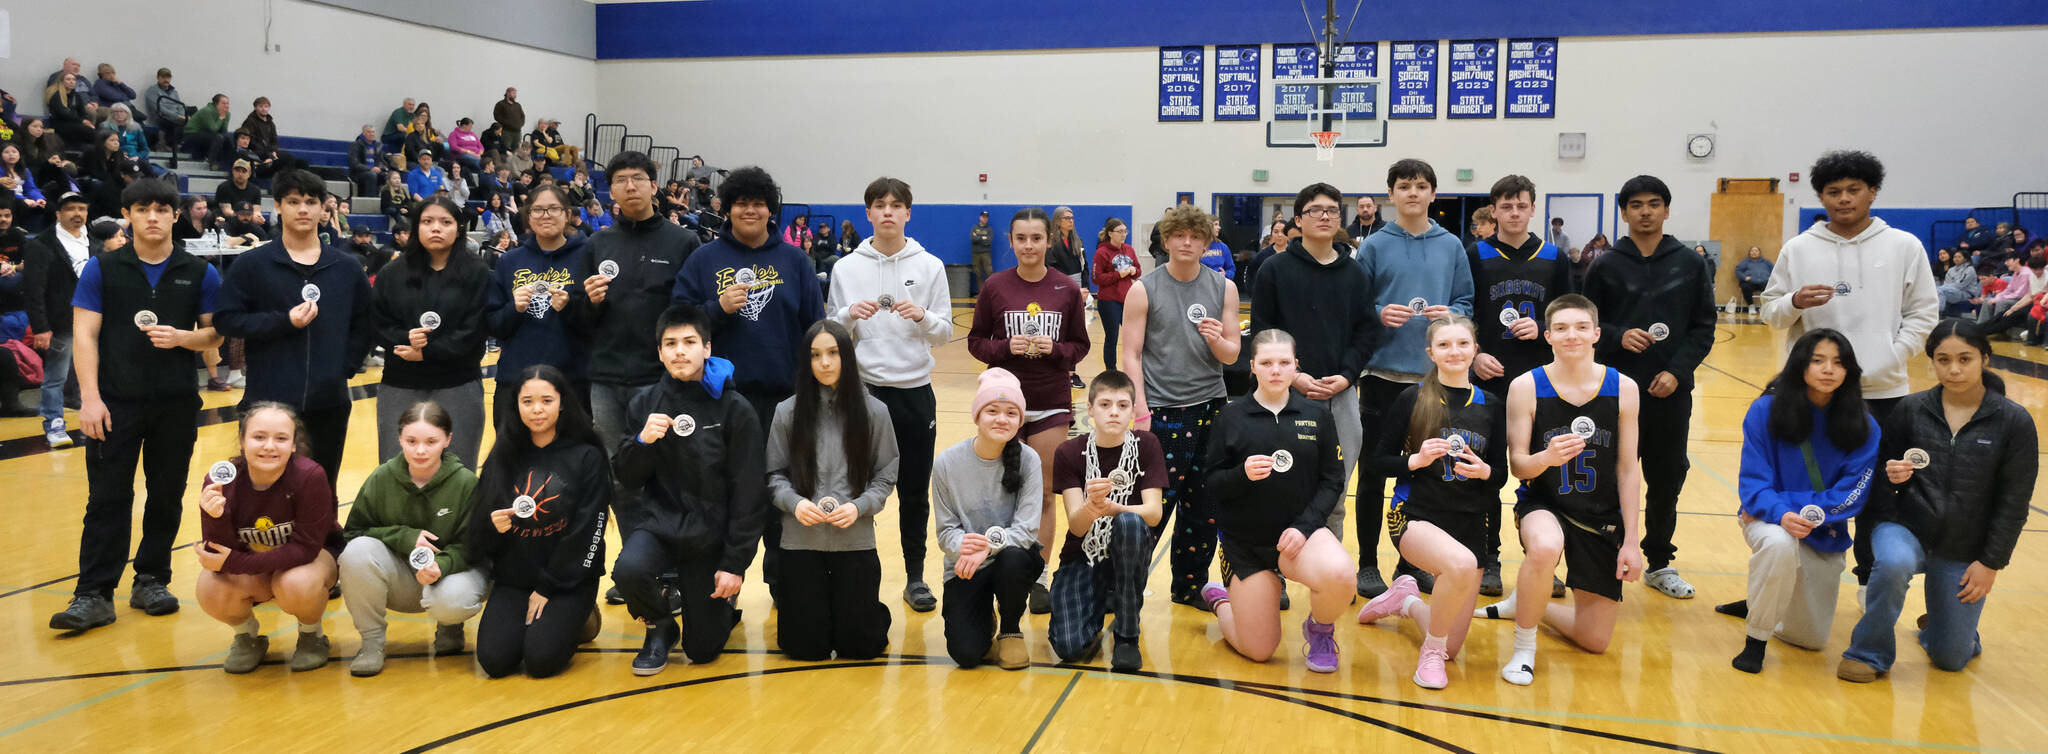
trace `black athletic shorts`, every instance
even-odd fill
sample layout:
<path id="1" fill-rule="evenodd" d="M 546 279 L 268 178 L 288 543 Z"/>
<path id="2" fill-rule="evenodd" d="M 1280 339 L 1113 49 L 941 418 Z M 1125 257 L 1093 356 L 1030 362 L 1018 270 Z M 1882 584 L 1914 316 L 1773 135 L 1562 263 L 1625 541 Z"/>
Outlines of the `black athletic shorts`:
<path id="1" fill-rule="evenodd" d="M 1276 544 L 1268 544 L 1261 546 L 1250 546 L 1226 533 L 1219 535 L 1219 550 L 1222 556 L 1222 581 L 1227 588 L 1233 578 L 1244 579 L 1263 571 L 1272 571 L 1276 576 L 1280 576 L 1279 561 L 1280 556 Z"/>
<path id="2" fill-rule="evenodd" d="M 1583 590 L 1618 602 L 1622 601 L 1622 583 L 1615 573 L 1623 537 L 1622 525 L 1618 515 L 1611 520 L 1597 521 L 1578 521 L 1553 508 L 1549 501 L 1536 496 L 1528 496 L 1516 505 L 1514 513 L 1519 527 L 1522 518 L 1537 510 L 1547 510 L 1557 518 L 1563 537 L 1563 559 L 1567 568 L 1566 586 L 1576 590 Z"/>
<path id="3" fill-rule="evenodd" d="M 1410 523 L 1420 521 L 1427 522 L 1443 531 L 1473 553 L 1481 553 L 1487 542 L 1485 517 L 1483 513 L 1465 513 L 1429 509 L 1425 506 L 1414 506 L 1411 501 L 1390 502 L 1386 514 L 1386 530 L 1398 550 L 1401 538 Z"/>

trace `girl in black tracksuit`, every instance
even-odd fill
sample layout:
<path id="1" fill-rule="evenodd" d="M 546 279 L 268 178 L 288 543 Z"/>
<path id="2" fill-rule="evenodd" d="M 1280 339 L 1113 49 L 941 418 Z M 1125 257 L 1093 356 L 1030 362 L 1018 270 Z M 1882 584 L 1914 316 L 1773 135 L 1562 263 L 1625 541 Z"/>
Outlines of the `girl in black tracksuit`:
<path id="1" fill-rule="evenodd" d="M 485 415 L 479 367 L 484 354 L 487 330 L 485 316 L 492 271 L 473 253 L 459 230 L 460 207 L 444 197 L 424 201 L 412 214 L 414 237 L 398 260 L 382 269 L 376 280 L 372 297 L 373 341 L 388 352 L 377 402 L 379 457 L 394 457 L 402 451 L 397 442 L 400 414 L 415 403 L 431 401 L 443 407 L 455 422 L 451 450 L 467 464 L 477 464 Z"/>
<path id="2" fill-rule="evenodd" d="M 1426 632 L 1414 682 L 1426 688 L 1441 688 L 1448 682 L 1443 665 L 1459 651 L 1469 626 L 1480 579 L 1478 555 L 1487 543 L 1487 512 L 1499 509 L 1499 490 L 1506 477 L 1505 400 L 1474 385 L 1469 370 L 1477 352 L 1475 328 L 1470 320 L 1456 316 L 1431 323 L 1427 333 L 1428 353 L 1435 367 L 1419 384 L 1404 389 L 1389 407 L 1387 427 L 1404 430 L 1382 432 L 1376 447 L 1363 461 L 1396 482 L 1387 516 L 1388 530 L 1403 558 L 1436 576 L 1431 601 L 1422 601 L 1414 576 L 1399 575 L 1387 591 L 1366 604 L 1359 613 L 1359 622 L 1368 623 L 1394 615 L 1411 618 Z M 1432 602 L 1445 608 L 1431 611 Z"/>
<path id="3" fill-rule="evenodd" d="M 504 677 L 524 667 L 529 677 L 546 678 L 565 670 L 578 644 L 596 634 L 595 601 L 605 553 L 603 538 L 612 488 L 604 452 L 566 377 L 554 367 L 539 364 L 521 373 L 518 421 L 505 424 L 472 496 L 471 549 L 495 580 L 477 631 L 476 654 L 480 667 L 492 678 Z M 529 500 L 536 506 L 529 517 L 516 515 Z"/>

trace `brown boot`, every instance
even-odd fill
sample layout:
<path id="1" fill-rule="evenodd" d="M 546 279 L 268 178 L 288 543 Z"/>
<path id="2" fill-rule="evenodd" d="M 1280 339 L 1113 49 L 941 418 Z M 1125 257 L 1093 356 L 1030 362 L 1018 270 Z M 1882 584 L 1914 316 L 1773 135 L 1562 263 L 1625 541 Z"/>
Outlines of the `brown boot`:
<path id="1" fill-rule="evenodd" d="M 1860 661 L 1844 657 L 1838 666 L 1837 673 L 1838 678 L 1845 681 L 1857 683 L 1871 683 L 1877 680 L 1883 674 L 1875 668 Z"/>

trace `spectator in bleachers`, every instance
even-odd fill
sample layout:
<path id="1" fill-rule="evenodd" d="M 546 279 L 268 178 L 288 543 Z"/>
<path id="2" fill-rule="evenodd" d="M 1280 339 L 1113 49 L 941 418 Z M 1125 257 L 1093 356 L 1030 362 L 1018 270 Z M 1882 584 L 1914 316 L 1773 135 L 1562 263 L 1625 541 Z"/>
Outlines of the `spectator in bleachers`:
<path id="1" fill-rule="evenodd" d="M 63 82 L 66 89 L 72 93 L 72 100 L 88 122 L 98 122 L 98 104 L 92 93 L 90 81 L 83 75 L 81 64 L 75 58 L 66 58 L 58 71 L 51 74 L 46 81 L 46 85 L 53 85 Z M 45 98 L 50 95 L 46 89 Z"/>
<path id="2" fill-rule="evenodd" d="M 228 178 L 219 184 L 213 195 L 216 205 L 224 210 L 246 204 L 253 206 L 260 205 L 262 193 L 252 182 L 253 166 L 245 160 L 239 160 L 231 165 Z"/>
<path id="3" fill-rule="evenodd" d="M 216 231 L 225 232 L 221 216 L 212 212 L 212 202 L 203 195 L 194 194 L 185 197 L 180 204 L 178 222 L 173 226 L 172 237 L 174 241 L 183 242 L 199 238 Z M 246 245 L 246 239 L 224 240 L 224 245 L 232 247 Z"/>
<path id="4" fill-rule="evenodd" d="M 386 172 L 386 184 L 379 192 L 379 213 L 389 218 L 395 223 L 404 216 L 412 201 L 412 197 L 403 175 L 396 171 Z"/>
<path id="5" fill-rule="evenodd" d="M 251 134 L 248 149 L 260 157 L 259 163 L 268 163 L 268 175 L 283 171 L 308 168 L 308 163 L 280 149 L 278 132 L 273 118 L 270 113 L 271 104 L 267 97 L 257 97 L 252 104 L 253 109 L 243 122 L 240 130 Z M 264 166 L 259 164 L 259 171 Z"/>
<path id="6" fill-rule="evenodd" d="M 2023 256 L 2007 256 L 2007 263 L 2014 273 L 2006 288 L 1992 306 L 1988 317 L 1980 313 L 1979 319 L 1986 324 L 1981 330 L 1987 335 L 2009 334 L 2014 340 L 2025 342 L 2029 340 L 2028 336 L 2013 334 L 2013 331 L 2030 325 L 2030 311 L 2048 290 L 2048 273 L 2044 273 L 2044 268 L 2048 268 L 2048 260 Z"/>
<path id="7" fill-rule="evenodd" d="M 97 132 L 93 142 L 84 151 L 81 175 L 96 185 L 114 180 L 130 160 L 124 152 L 119 133 L 110 129 L 104 129 Z"/>
<path id="8" fill-rule="evenodd" d="M 785 229 L 782 235 L 784 241 L 800 250 L 808 250 L 813 236 L 807 216 L 800 215 L 795 217 L 793 223 Z"/>
<path id="9" fill-rule="evenodd" d="M 322 217 L 319 223 L 319 234 L 323 245 L 328 245 L 345 243 L 350 236 L 347 214 L 341 210 L 339 197 L 333 194 L 328 194 L 323 201 Z"/>
<path id="10" fill-rule="evenodd" d="M 93 101 L 97 102 L 103 112 L 118 104 L 131 104 L 136 98 L 137 94 L 133 88 L 120 81 L 113 66 L 103 62 L 96 67 L 97 78 L 92 85 Z"/>
<path id="11" fill-rule="evenodd" d="M 18 102 L 14 95 L 0 88 L 0 121 L 10 125 L 17 122 L 17 112 Z"/>
<path id="12" fill-rule="evenodd" d="M 536 129 L 529 136 L 536 163 L 541 163 L 544 154 L 546 164 L 563 167 L 572 167 L 579 166 L 579 148 L 565 143 L 560 135 L 558 128 L 558 121 L 542 117 L 536 124 Z"/>
<path id="13" fill-rule="evenodd" d="M 492 192 L 485 200 L 486 204 L 480 216 L 480 224 L 488 232 L 495 235 L 501 232 L 507 233 L 512 232 L 511 211 L 507 206 L 502 195 Z"/>
<path id="14" fill-rule="evenodd" d="M 357 138 L 351 142 L 347 157 L 347 165 L 350 178 L 357 188 L 358 194 L 369 194 L 375 192 L 384 169 L 379 160 L 380 143 L 373 127 L 366 123 Z"/>
<path id="15" fill-rule="evenodd" d="M 110 108 L 110 116 L 102 129 L 114 132 L 118 136 L 121 152 L 142 167 L 146 174 L 154 175 L 163 172 L 150 163 L 148 137 L 142 126 L 136 119 L 128 103 L 114 103 Z"/>
<path id="16" fill-rule="evenodd" d="M 592 234 L 613 226 L 613 215 L 605 209 L 599 201 L 593 198 L 584 203 L 581 212 L 585 234 Z"/>
<path id="17" fill-rule="evenodd" d="M 459 227 L 466 232 L 474 229 L 478 213 L 469 204 L 471 192 L 466 173 L 459 162 L 448 164 L 443 189 L 462 211 L 457 216 Z"/>
<path id="18" fill-rule="evenodd" d="M 505 91 L 504 96 L 493 108 L 493 121 L 507 134 L 517 134 L 523 129 L 526 117 L 522 106 L 517 101 L 517 89 L 509 86 Z"/>
<path id="19" fill-rule="evenodd" d="M 43 118 L 30 118 L 17 132 L 18 143 L 23 150 L 24 160 L 33 174 L 35 182 L 46 197 L 60 196 L 65 193 L 78 191 L 75 180 L 79 169 L 75 162 L 67 158 L 64 153 L 65 145 L 56 133 L 45 128 Z"/>
<path id="20" fill-rule="evenodd" d="M 581 208 L 597 197 L 587 169 L 581 166 L 574 168 L 570 181 L 562 187 L 565 195 L 564 200 L 569 206 Z"/>
<path id="21" fill-rule="evenodd" d="M 228 125 L 231 119 L 227 95 L 218 93 L 211 98 L 208 106 L 202 108 L 188 121 L 182 147 L 188 147 L 194 157 L 205 161 L 211 169 L 219 169 L 228 162 L 229 149 L 233 142 Z"/>
<path id="22" fill-rule="evenodd" d="M 829 223 L 821 223 L 806 253 L 810 256 L 823 287 L 829 288 L 829 277 L 832 269 L 841 258 L 833 229 Z"/>
<path id="23" fill-rule="evenodd" d="M 840 225 L 837 238 L 837 244 L 838 254 L 842 257 L 856 250 L 863 240 L 851 220 L 843 220 Z"/>
<path id="24" fill-rule="evenodd" d="M 403 100 L 402 105 L 390 113 L 381 135 L 381 141 L 388 152 L 397 152 L 401 150 L 409 133 L 416 104 L 414 98 L 408 97 Z"/>
<path id="25" fill-rule="evenodd" d="M 671 216 L 686 209 L 687 201 L 684 196 L 683 181 L 672 178 L 665 184 L 656 201 L 656 211 L 665 216 Z"/>
<path id="26" fill-rule="evenodd" d="M 13 205 L 17 226 L 41 228 L 46 214 L 47 199 L 36 183 L 32 172 L 24 161 L 21 148 L 15 143 L 0 143 L 0 187 L 11 192 L 12 201 L 7 203 Z"/>
<path id="27" fill-rule="evenodd" d="M 456 164 L 463 166 L 467 174 L 473 177 L 481 170 L 484 151 L 479 138 L 472 129 L 473 119 L 465 117 L 458 120 L 456 128 L 448 136 L 447 144 L 450 156 Z"/>
<path id="28" fill-rule="evenodd" d="M 408 162 L 416 161 L 421 152 L 429 152 L 437 163 L 446 159 L 447 145 L 444 135 L 433 126 L 429 103 L 421 102 L 415 108 L 405 143 L 404 154 Z"/>
<path id="29" fill-rule="evenodd" d="M 75 74 L 62 73 L 59 81 L 48 86 L 45 91 L 46 126 L 58 133 L 67 145 L 77 147 L 89 145 L 94 137 L 89 113 L 75 91 Z"/>
<path id="30" fill-rule="evenodd" d="M 1966 217 L 1964 221 L 1965 230 L 1957 248 L 1964 252 L 1966 257 L 1976 252 L 1981 252 L 1989 248 L 1995 239 L 1993 231 L 1982 226 L 1976 217 Z"/>
<path id="31" fill-rule="evenodd" d="M 522 134 L 519 138 L 517 146 L 508 152 L 506 158 L 501 164 L 510 168 L 517 175 L 528 175 L 534 173 L 537 168 L 545 169 L 545 162 L 536 163 L 534 158 L 535 154 L 531 142 L 530 136 Z"/>
<path id="32" fill-rule="evenodd" d="M 253 238 L 252 245 L 272 239 L 272 234 L 264 218 L 259 211 L 259 205 L 247 202 L 235 204 L 236 214 L 226 222 L 226 231 L 229 235 Z"/>
<path id="33" fill-rule="evenodd" d="M 1968 310 L 1972 299 L 1976 298 L 1982 289 L 1976 269 L 1960 249 L 1951 256 L 1951 262 L 1944 272 L 1942 280 L 1937 288 L 1943 318 L 1963 316 Z"/>
<path id="34" fill-rule="evenodd" d="M 112 172 L 108 176 L 98 181 L 89 192 L 89 213 L 92 218 L 121 218 L 123 209 L 120 199 L 122 191 L 135 181 L 145 177 L 142 166 L 118 152 L 118 147 L 113 145 L 114 152 L 105 159 L 105 169 Z M 103 132 L 110 142 L 114 140 L 112 132 Z"/>
<path id="35" fill-rule="evenodd" d="M 417 154 L 413 169 L 407 172 L 405 180 L 411 203 L 424 202 L 445 189 L 445 176 L 440 168 L 435 165 L 432 154 L 424 151 Z"/>
<path id="36" fill-rule="evenodd" d="M 364 268 L 366 276 L 374 274 L 374 270 L 380 268 L 390 257 L 376 244 L 374 232 L 366 225 L 357 225 L 352 228 L 350 238 L 343 248 Z"/>
<path id="37" fill-rule="evenodd" d="M 159 140 L 169 155 L 168 168 L 175 171 L 178 166 L 178 150 L 183 142 L 183 137 L 188 117 L 187 108 L 172 83 L 172 72 L 167 68 L 160 68 L 157 73 L 157 83 L 143 94 L 143 103 L 152 123 L 159 129 Z"/>
<path id="38" fill-rule="evenodd" d="M 708 195 L 711 190 L 709 184 L 713 176 L 717 174 L 717 170 L 707 166 L 701 156 L 692 156 L 691 166 L 687 172 L 687 177 L 695 179 L 697 188 Z M 702 205 L 709 205 L 709 196 L 703 197 Z"/>

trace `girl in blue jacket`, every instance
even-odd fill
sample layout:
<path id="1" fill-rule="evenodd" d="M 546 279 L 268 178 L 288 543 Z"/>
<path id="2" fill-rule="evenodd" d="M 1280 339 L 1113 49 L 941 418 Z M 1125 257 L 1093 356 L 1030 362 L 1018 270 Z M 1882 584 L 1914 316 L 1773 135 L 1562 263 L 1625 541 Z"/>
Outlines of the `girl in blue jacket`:
<path id="1" fill-rule="evenodd" d="M 1736 670 L 1760 673 L 1768 639 L 1775 634 L 1780 640 L 1812 651 L 1823 647 L 1830 630 L 1846 551 L 1852 543 L 1848 522 L 1862 510 L 1869 496 L 1881 436 L 1860 391 L 1861 370 L 1847 337 L 1830 328 L 1807 332 L 1794 343 L 1784 367 L 1769 392 L 1753 402 L 1745 418 L 1739 485 L 1739 522 L 1752 552 L 1747 595 L 1747 637 L 1743 651 L 1731 661 Z"/>

